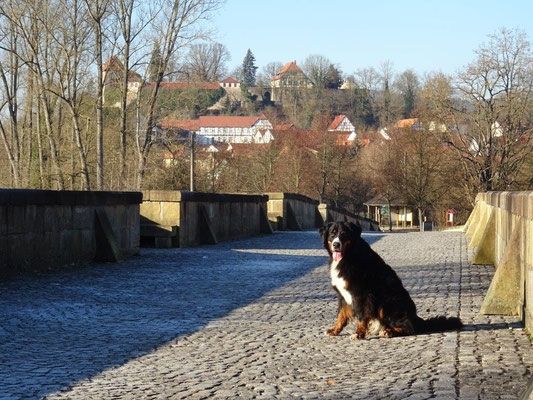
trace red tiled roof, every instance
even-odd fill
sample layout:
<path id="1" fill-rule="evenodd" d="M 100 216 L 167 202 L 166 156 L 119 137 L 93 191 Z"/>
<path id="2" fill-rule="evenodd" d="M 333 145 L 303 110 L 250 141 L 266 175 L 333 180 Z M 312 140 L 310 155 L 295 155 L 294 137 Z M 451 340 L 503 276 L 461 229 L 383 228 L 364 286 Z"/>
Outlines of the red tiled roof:
<path id="1" fill-rule="evenodd" d="M 120 70 L 124 68 L 123 64 L 120 61 L 116 56 L 111 56 L 104 64 L 102 67 L 102 70 L 105 71 L 110 68 L 114 70 Z"/>
<path id="2" fill-rule="evenodd" d="M 197 119 L 192 120 L 188 119 L 189 120 L 168 119 L 165 119 L 161 121 L 161 128 L 165 129 L 172 128 L 178 128 L 187 131 L 199 131 L 200 127 L 199 126 L 199 120 Z"/>
<path id="3" fill-rule="evenodd" d="M 219 83 L 215 82 L 161 82 L 160 89 L 165 90 L 178 90 L 195 89 L 216 90 L 220 89 Z M 147 86 L 153 86 L 153 83 L 151 83 Z"/>
<path id="4" fill-rule="evenodd" d="M 292 61 L 285 64 L 272 79 L 273 80 L 277 80 L 281 79 L 282 75 L 287 72 L 289 71 L 296 72 L 304 72 L 296 65 L 296 61 Z"/>
<path id="5" fill-rule="evenodd" d="M 110 70 L 111 71 L 120 72 L 124 70 L 124 66 L 117 56 L 111 56 L 104 64 L 102 67 L 102 71 Z M 141 75 L 131 69 L 128 73 L 128 81 L 140 82 L 142 80 Z"/>
<path id="6" fill-rule="evenodd" d="M 250 127 L 254 125 L 258 120 L 267 118 L 263 115 L 260 116 L 200 116 L 199 121 L 199 126 L 204 127 Z"/>
<path id="7" fill-rule="evenodd" d="M 410 128 L 415 124 L 418 122 L 418 118 L 413 118 L 409 119 L 404 119 L 400 120 L 395 123 L 394 128 L 400 128 L 398 129 L 406 128 Z"/>
<path id="8" fill-rule="evenodd" d="M 222 83 L 239 83 L 239 81 L 232 77 L 229 77 L 227 78 L 220 82 Z"/>
<path id="9" fill-rule="evenodd" d="M 338 115 L 331 123 L 328 127 L 327 129 L 329 130 L 333 130 L 337 128 L 341 123 L 346 116 L 344 115 Z"/>

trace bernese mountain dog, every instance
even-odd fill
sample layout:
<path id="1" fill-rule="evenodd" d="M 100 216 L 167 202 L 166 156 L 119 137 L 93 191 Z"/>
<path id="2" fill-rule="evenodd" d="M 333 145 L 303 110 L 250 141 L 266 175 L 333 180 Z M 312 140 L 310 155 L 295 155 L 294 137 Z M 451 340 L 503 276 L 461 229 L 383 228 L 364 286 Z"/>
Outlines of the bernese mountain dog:
<path id="1" fill-rule="evenodd" d="M 352 318 L 356 318 L 356 329 L 352 339 L 363 339 L 368 335 L 377 333 L 385 337 L 391 337 L 458 329 L 463 326 L 459 318 L 440 316 L 424 320 L 417 315 L 416 306 L 395 272 L 369 245 L 361 236 L 362 229 L 356 224 L 349 222 L 332 222 L 323 226 L 320 230 L 324 245 L 330 255 L 329 270 L 331 283 L 337 294 L 338 300 L 338 309 L 336 325 L 325 332 L 329 336 L 337 336 Z"/>

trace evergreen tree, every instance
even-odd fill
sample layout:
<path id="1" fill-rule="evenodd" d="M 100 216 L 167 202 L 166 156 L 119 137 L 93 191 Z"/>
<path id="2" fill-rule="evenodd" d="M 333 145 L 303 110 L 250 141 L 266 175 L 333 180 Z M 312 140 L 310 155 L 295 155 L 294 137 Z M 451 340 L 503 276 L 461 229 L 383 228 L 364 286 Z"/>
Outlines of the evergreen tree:
<path id="1" fill-rule="evenodd" d="M 161 53 L 159 47 L 159 43 L 156 43 L 152 52 L 151 58 L 148 67 L 148 75 L 149 81 L 153 82 L 157 81 L 158 76 L 160 71 L 162 62 L 162 58 Z"/>
<path id="2" fill-rule="evenodd" d="M 330 64 L 327 70 L 326 74 L 325 87 L 329 89 L 339 89 L 343 82 L 342 75 L 341 71 L 332 64 Z"/>
<path id="3" fill-rule="evenodd" d="M 242 64 L 242 85 L 249 87 L 255 86 L 256 82 L 256 71 L 258 67 L 255 64 L 255 58 L 253 54 L 249 48 L 248 50 Z"/>

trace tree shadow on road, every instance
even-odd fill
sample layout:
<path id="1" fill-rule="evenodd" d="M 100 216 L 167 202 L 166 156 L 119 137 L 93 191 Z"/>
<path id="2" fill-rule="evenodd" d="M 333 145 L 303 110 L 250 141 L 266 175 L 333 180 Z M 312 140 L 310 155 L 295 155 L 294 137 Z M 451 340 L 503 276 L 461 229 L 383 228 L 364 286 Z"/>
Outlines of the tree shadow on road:
<path id="1" fill-rule="evenodd" d="M 317 232 L 283 232 L 268 236 L 221 243 L 217 245 L 183 249 L 142 249 L 141 254 L 118 264 L 95 264 L 41 273 L 0 283 L 0 397 L 25 397 L 40 398 L 70 387 L 83 380 L 90 379 L 104 370 L 122 365 L 132 359 L 148 353 L 180 336 L 196 332 L 208 323 L 252 302 L 269 292 L 302 276 L 328 261 Z M 373 243 L 382 236 L 374 234 L 368 240 Z"/>

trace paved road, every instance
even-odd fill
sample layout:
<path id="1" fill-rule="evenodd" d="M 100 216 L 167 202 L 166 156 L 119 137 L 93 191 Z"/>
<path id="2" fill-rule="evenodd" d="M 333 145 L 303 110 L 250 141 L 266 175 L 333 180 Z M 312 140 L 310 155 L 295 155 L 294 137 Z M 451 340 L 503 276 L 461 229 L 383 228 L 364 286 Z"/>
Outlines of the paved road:
<path id="1" fill-rule="evenodd" d="M 0 399 L 41 398 L 53 399 L 232 398 L 417 399 L 436 398 L 485 399 L 515 399 L 533 371 L 532 344 L 514 317 L 482 317 L 478 312 L 493 272 L 493 267 L 472 266 L 462 233 L 454 232 L 369 234 L 364 237 L 395 268 L 413 297 L 422 317 L 437 314 L 460 315 L 466 325 L 463 331 L 389 339 L 379 338 L 353 342 L 349 338 L 355 326 L 350 323 L 341 336 L 333 338 L 323 335 L 335 320 L 336 300 L 328 282 L 325 251 L 321 249 L 318 234 L 311 232 L 291 232 L 197 248 L 167 250 L 143 249 L 142 254 L 118 265 L 94 264 L 0 283 Z"/>

